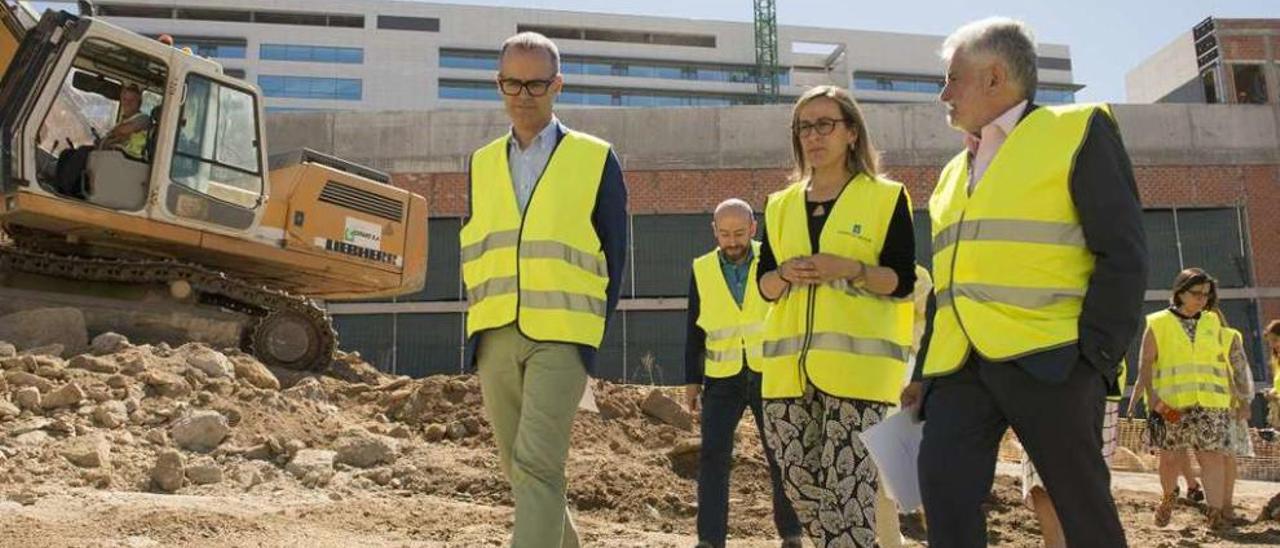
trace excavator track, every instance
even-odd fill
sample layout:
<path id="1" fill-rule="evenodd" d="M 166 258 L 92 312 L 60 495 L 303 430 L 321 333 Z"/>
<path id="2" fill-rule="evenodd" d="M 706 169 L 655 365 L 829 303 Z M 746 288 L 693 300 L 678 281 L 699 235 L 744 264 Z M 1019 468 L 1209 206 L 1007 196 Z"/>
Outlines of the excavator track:
<path id="1" fill-rule="evenodd" d="M 311 299 L 241 280 L 199 265 L 170 259 L 99 258 L 61 255 L 13 244 L 0 245 L 0 272 L 21 272 L 77 281 L 125 284 L 164 284 L 190 292 L 189 298 L 200 304 L 215 306 L 247 316 L 250 320 L 242 336 L 242 347 L 266 365 L 303 370 L 321 370 L 330 363 L 337 344 L 337 336 L 330 316 Z"/>

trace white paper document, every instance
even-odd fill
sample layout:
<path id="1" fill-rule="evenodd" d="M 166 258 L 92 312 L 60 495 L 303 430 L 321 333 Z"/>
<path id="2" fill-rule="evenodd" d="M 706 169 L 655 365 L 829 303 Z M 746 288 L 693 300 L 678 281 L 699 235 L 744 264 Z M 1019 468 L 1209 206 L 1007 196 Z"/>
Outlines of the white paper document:
<path id="1" fill-rule="evenodd" d="M 889 497 L 896 501 L 901 511 L 905 513 L 915 510 L 921 503 L 921 497 L 917 471 L 917 460 L 922 434 L 922 424 L 913 420 L 911 413 L 900 410 L 860 434 L 860 437 L 878 468 L 880 480 L 885 487 Z"/>

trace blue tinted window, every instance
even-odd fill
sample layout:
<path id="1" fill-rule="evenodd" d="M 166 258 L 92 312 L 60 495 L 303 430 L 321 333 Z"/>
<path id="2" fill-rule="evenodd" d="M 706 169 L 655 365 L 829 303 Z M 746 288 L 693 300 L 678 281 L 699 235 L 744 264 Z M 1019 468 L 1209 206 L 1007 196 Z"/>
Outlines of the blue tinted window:
<path id="1" fill-rule="evenodd" d="M 753 103 L 755 99 L 753 95 L 735 95 L 685 94 L 640 90 L 585 89 L 580 87 L 567 86 L 556 99 L 559 104 L 568 105 L 651 107 L 707 106 L 716 107 Z M 444 80 L 439 82 L 438 98 L 443 99 L 496 101 L 501 98 L 491 82 Z"/>
<path id="2" fill-rule="evenodd" d="M 498 101 L 499 97 L 495 86 L 490 84 L 470 83 L 442 82 L 439 86 L 438 96 L 442 99 L 479 100 Z"/>
<path id="3" fill-rule="evenodd" d="M 562 74 L 584 74 L 584 65 L 581 61 L 567 60 L 562 60 L 561 69 Z M 496 59 L 495 61 L 495 69 L 496 67 Z"/>
<path id="4" fill-rule="evenodd" d="M 486 70 L 498 70 L 498 62 L 496 53 L 494 54 L 449 52 L 442 51 L 440 55 L 440 66 L 446 68 L 452 68 Z"/>
<path id="5" fill-rule="evenodd" d="M 261 44 L 259 54 L 260 59 L 265 60 L 334 63 L 359 64 L 363 63 L 363 52 L 361 48 L 280 44 Z"/>
<path id="6" fill-rule="evenodd" d="M 190 48 L 193 54 L 203 57 L 213 58 L 242 59 L 246 58 L 246 47 L 241 44 L 232 44 L 211 40 L 207 41 L 201 40 L 184 40 L 176 43 L 174 47 L 180 48 Z"/>
<path id="7" fill-rule="evenodd" d="M 891 91 L 936 94 L 940 92 L 943 84 L 940 80 L 927 80 L 912 78 L 900 78 L 865 76 L 855 76 L 854 81 L 854 88 L 861 90 Z"/>
<path id="8" fill-rule="evenodd" d="M 612 64 L 608 63 L 590 62 L 583 62 L 583 73 L 593 75 L 612 75 Z"/>
<path id="9" fill-rule="evenodd" d="M 1075 102 L 1074 91 L 1066 90 L 1041 88 L 1037 90 L 1035 99 L 1037 103 L 1046 104 L 1066 104 Z"/>
<path id="10" fill-rule="evenodd" d="M 670 64 L 663 62 L 634 61 L 622 59 L 590 58 L 570 56 L 561 59 L 561 73 L 569 75 L 580 74 L 602 76 L 608 76 L 728 82 L 753 83 L 757 80 L 751 67 L 726 65 L 722 66 L 695 64 Z M 440 67 L 480 70 L 498 70 L 498 52 L 461 50 L 440 50 Z M 790 72 L 784 67 L 778 74 L 779 84 L 791 85 Z"/>
<path id="11" fill-rule="evenodd" d="M 279 97 L 315 99 L 360 100 L 362 96 L 362 80 L 355 79 L 290 76 L 263 75 L 258 77 L 258 82 L 265 96 L 272 97 Z"/>

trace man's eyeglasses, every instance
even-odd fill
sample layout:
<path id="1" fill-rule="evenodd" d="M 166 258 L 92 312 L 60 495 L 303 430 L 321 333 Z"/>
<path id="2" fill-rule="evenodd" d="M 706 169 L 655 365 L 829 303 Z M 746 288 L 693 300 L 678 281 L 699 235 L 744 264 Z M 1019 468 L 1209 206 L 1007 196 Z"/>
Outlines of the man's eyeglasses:
<path id="1" fill-rule="evenodd" d="M 512 78 L 502 78 L 498 80 L 499 89 L 504 95 L 511 96 L 519 96 L 522 90 L 526 91 L 531 97 L 540 97 L 546 95 L 554 81 L 554 79 L 521 80 Z"/>
<path id="2" fill-rule="evenodd" d="M 802 122 L 793 126 L 793 130 L 798 137 L 803 138 L 814 132 L 821 136 L 830 135 L 838 124 L 845 124 L 849 122 L 844 119 L 820 118 L 811 123 L 807 122 Z"/>

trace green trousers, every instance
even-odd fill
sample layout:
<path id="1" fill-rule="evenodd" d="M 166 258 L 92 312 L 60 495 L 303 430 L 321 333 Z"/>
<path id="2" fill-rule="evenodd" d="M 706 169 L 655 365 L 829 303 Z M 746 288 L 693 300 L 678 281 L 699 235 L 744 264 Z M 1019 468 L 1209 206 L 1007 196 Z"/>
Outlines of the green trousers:
<path id="1" fill-rule="evenodd" d="M 514 529 L 511 546 L 515 548 L 578 548 L 579 540 L 566 505 L 566 465 L 572 425 L 587 379 L 578 348 L 572 344 L 536 342 L 524 337 L 513 325 L 482 333 L 475 353 L 486 415 L 493 429 L 498 449 L 500 467 L 511 485 L 515 507 Z"/>

